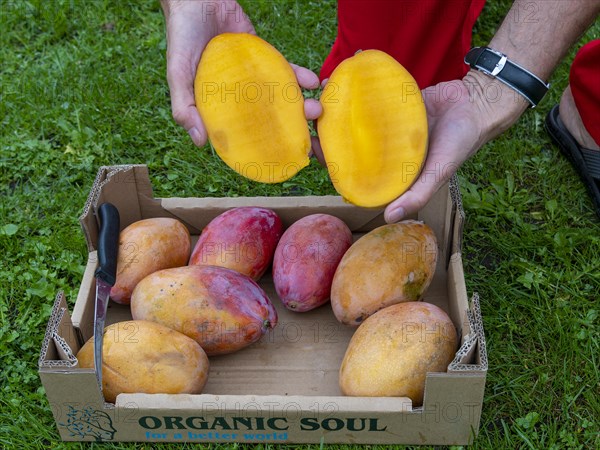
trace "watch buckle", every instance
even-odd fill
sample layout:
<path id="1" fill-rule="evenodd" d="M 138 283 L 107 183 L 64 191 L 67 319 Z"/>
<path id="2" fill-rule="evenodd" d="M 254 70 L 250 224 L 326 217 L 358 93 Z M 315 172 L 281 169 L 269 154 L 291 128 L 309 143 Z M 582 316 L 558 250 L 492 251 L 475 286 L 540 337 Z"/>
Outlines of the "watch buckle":
<path id="1" fill-rule="evenodd" d="M 492 72 L 491 71 L 491 75 L 495 77 L 496 76 L 502 71 L 507 61 L 507 56 L 502 54 L 501 58 L 500 59 L 496 64 Z"/>

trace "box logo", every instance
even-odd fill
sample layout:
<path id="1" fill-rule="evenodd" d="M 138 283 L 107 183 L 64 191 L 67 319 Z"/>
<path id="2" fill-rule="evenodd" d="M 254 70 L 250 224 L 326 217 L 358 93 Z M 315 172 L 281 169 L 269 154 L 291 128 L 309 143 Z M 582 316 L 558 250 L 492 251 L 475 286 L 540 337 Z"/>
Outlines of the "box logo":
<path id="1" fill-rule="evenodd" d="M 113 440 L 116 432 L 111 418 L 106 412 L 89 407 L 80 410 L 69 406 L 69 410 L 67 413 L 67 422 L 58 424 L 67 428 L 72 437 L 84 438 L 93 437 L 97 442 Z"/>

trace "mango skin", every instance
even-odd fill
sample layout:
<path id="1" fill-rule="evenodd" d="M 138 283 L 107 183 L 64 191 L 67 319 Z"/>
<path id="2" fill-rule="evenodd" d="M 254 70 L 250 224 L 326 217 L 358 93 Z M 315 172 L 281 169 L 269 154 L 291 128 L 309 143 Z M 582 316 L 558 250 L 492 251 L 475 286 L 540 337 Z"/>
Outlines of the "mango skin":
<path id="1" fill-rule="evenodd" d="M 189 230 L 178 220 L 170 218 L 151 218 L 135 222 L 121 231 L 119 241 L 116 281 L 110 292 L 110 298 L 114 301 L 121 304 L 129 304 L 132 292 L 137 284 L 146 276 L 158 270 L 186 265 L 190 254 L 191 242 Z"/>
<path id="2" fill-rule="evenodd" d="M 255 35 L 243 33 L 222 33 L 213 38 L 205 48 L 198 66 L 194 86 L 196 105 L 205 125 L 212 145 L 219 156 L 228 166 L 241 175 L 258 182 L 269 183 L 280 183 L 292 177 L 309 163 L 308 155 L 311 148 L 310 134 L 304 111 L 304 99 L 293 70 L 285 58 L 270 44 Z"/>
<path id="3" fill-rule="evenodd" d="M 368 318 L 358 328 L 350 341 L 341 366 L 339 380 L 341 392 L 349 396 L 394 396 L 411 398 L 414 406 L 422 406 L 426 376 L 427 372 L 446 372 L 448 366 L 454 358 L 458 343 L 457 333 L 453 323 L 445 312 L 437 306 L 424 302 L 408 302 L 390 306 L 379 311 Z"/>
<path id="4" fill-rule="evenodd" d="M 329 300 L 334 273 L 342 257 L 352 243 L 352 233 L 345 223 L 338 218 L 327 214 L 314 214 L 305 217 L 295 222 L 286 230 L 280 240 L 275 252 L 273 264 L 273 279 L 276 291 L 283 304 L 290 310 L 301 312 L 312 310 L 324 304 Z"/>
<path id="5" fill-rule="evenodd" d="M 434 276 L 438 253 L 436 237 L 430 227 L 420 221 L 408 220 L 398 223 L 385 225 L 375 229 L 358 239 L 344 255 L 335 273 L 331 290 L 331 303 L 336 318 L 345 325 L 357 326 L 366 318 L 380 309 L 396 303 L 419 300 L 429 286 Z"/>
<path id="6" fill-rule="evenodd" d="M 264 291 L 250 278 L 233 270 L 215 266 L 187 266 L 155 272 L 140 282 L 132 294 L 131 311 L 134 320 L 148 320 L 160 323 L 184 334 L 197 341 L 209 356 L 230 353 L 237 351 L 257 341 L 270 329 L 275 328 L 278 314 Z"/>
<path id="7" fill-rule="evenodd" d="M 362 207 L 382 207 L 407 191 L 420 174 L 426 159 L 428 144 L 428 127 L 426 111 L 420 89 L 411 74 L 391 56 L 379 50 L 365 50 L 343 61 L 333 72 L 320 97 L 323 113 L 318 121 L 318 134 L 331 179 L 337 192 L 349 202 Z"/>
<path id="8" fill-rule="evenodd" d="M 192 252 L 189 263 L 191 265 L 213 265 L 233 269 L 255 280 L 260 279 L 271 263 L 278 242 L 282 234 L 283 228 L 281 220 L 275 212 L 267 208 L 253 207 L 237 207 L 229 210 L 216 217 L 204 228 Z"/>
<path id="9" fill-rule="evenodd" d="M 209 368 L 209 361 L 203 349 L 193 340 L 182 334 L 160 324 L 144 321 L 126 321 L 113 324 L 105 328 L 103 338 L 103 353 L 102 380 L 104 397 L 107 402 L 114 403 L 119 393 L 136 393 L 197 394 L 201 392 L 207 381 Z M 92 336 L 77 353 L 79 368 L 94 368 L 94 340 Z"/>

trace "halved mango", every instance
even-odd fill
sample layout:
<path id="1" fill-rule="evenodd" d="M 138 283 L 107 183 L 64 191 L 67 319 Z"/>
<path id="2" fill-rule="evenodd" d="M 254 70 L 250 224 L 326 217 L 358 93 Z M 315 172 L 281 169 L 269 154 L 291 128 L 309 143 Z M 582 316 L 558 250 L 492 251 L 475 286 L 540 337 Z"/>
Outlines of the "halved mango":
<path id="1" fill-rule="evenodd" d="M 384 206 L 404 193 L 418 177 L 426 158 L 428 138 L 427 118 L 423 99 L 416 81 L 403 66 L 386 53 L 376 50 L 365 50 L 342 62 L 333 72 L 320 98 L 324 111 L 318 122 L 318 134 L 331 179 L 338 193 L 351 203 L 364 207 L 377 207 Z"/>
<path id="2" fill-rule="evenodd" d="M 292 68 L 283 56 L 270 44 L 254 35 L 242 33 L 224 33 L 213 38 L 206 47 L 199 63 L 194 85 L 196 105 L 207 129 L 209 139 L 220 158 L 231 168 L 240 174 L 255 181 L 266 183 L 278 183 L 289 179 L 309 163 L 310 141 L 309 129 L 304 113 L 304 99 Z"/>

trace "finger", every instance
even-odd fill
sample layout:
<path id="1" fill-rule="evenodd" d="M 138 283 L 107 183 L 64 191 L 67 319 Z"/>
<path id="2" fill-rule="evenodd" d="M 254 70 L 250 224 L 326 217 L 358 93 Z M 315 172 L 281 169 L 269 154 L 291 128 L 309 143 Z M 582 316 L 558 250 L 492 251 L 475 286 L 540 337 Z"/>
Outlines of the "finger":
<path id="1" fill-rule="evenodd" d="M 311 140 L 312 154 L 318 161 L 322 166 L 326 167 L 326 163 L 321 146 L 319 137 L 317 136 L 311 136 Z"/>
<path id="2" fill-rule="evenodd" d="M 304 106 L 305 115 L 307 120 L 316 120 L 322 114 L 323 110 L 321 104 L 318 100 L 312 99 L 305 99 Z"/>
<path id="3" fill-rule="evenodd" d="M 452 154 L 448 148 L 448 152 L 441 159 L 429 158 L 417 179 L 409 189 L 397 199 L 390 203 L 385 209 L 384 216 L 386 222 L 393 223 L 403 219 L 412 214 L 414 214 L 421 210 L 433 196 L 456 172 L 460 166 L 460 162 L 454 162 L 447 154 Z M 433 148 L 429 153 L 433 153 Z"/>
<path id="4" fill-rule="evenodd" d="M 298 83 L 302 88 L 307 89 L 315 89 L 319 87 L 319 79 L 317 75 L 313 72 L 306 68 L 290 63 L 291 66 L 295 73 Z"/>
<path id="5" fill-rule="evenodd" d="M 330 78 L 326 78 L 321 82 L 320 86 L 323 88 L 324 88 L 327 83 L 329 79 Z"/>
<path id="6" fill-rule="evenodd" d="M 404 219 L 408 216 L 417 212 L 423 208 L 439 188 L 442 184 L 428 182 L 425 178 L 419 177 L 413 186 L 401 196 L 386 207 L 384 214 L 384 218 L 387 223 L 394 223 Z"/>
<path id="7" fill-rule="evenodd" d="M 172 114 L 175 121 L 187 131 L 196 146 L 201 147 L 207 142 L 207 133 L 196 107 L 193 84 L 194 74 L 188 70 L 182 68 L 181 63 L 174 55 L 169 62 L 169 66 L 167 72 L 167 78 L 170 90 Z"/>
<path id="8" fill-rule="evenodd" d="M 226 10 L 220 14 L 225 14 L 226 18 L 225 30 L 222 31 L 238 33 L 247 33 L 251 34 L 256 35 L 255 29 L 249 17 L 243 10 L 241 6 L 236 2 L 234 10 Z"/>

